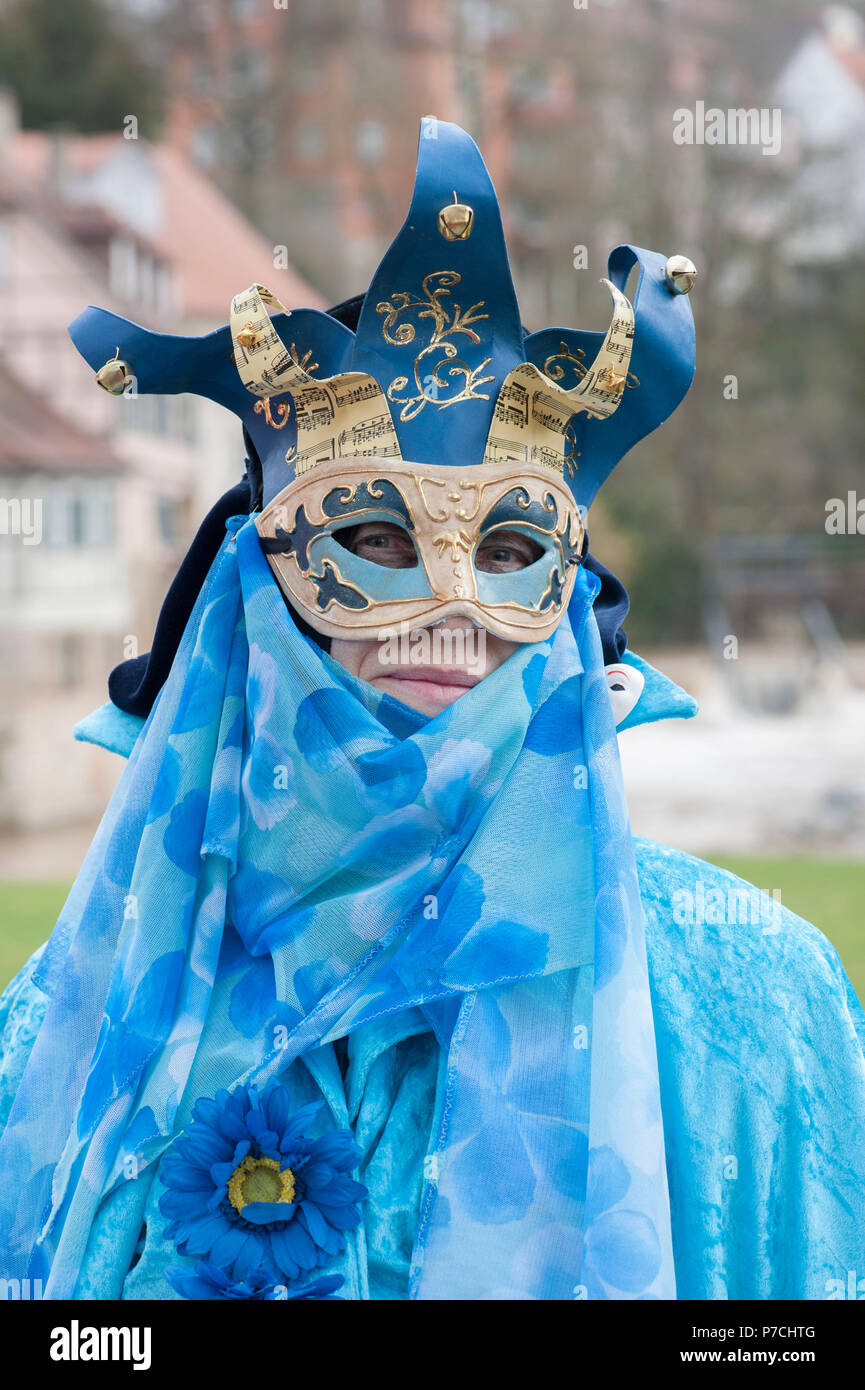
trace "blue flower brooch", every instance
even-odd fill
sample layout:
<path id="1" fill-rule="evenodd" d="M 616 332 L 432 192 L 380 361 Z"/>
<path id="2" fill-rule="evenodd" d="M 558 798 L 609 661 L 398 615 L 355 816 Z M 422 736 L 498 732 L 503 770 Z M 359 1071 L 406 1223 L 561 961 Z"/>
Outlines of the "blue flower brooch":
<path id="1" fill-rule="evenodd" d="M 172 1267 L 165 1274 L 175 1291 L 191 1299 L 329 1299 L 343 1281 L 336 1275 L 309 1280 L 309 1273 L 345 1249 L 345 1233 L 360 1224 L 359 1202 L 368 1196 L 367 1189 L 348 1175 L 363 1156 L 349 1130 L 332 1131 L 312 1140 L 304 1132 L 323 1103 L 319 1101 L 291 1113 L 286 1089 L 273 1078 L 260 1092 L 253 1086 L 242 1086 L 196 1101 L 190 1122 L 163 1161 L 161 1178 L 167 1190 L 160 1200 L 160 1210 L 170 1221 L 165 1234 L 175 1241 L 180 1255 L 201 1257 L 192 1272 L 188 1267 Z M 303 1287 L 290 1287 L 303 1278 Z"/>

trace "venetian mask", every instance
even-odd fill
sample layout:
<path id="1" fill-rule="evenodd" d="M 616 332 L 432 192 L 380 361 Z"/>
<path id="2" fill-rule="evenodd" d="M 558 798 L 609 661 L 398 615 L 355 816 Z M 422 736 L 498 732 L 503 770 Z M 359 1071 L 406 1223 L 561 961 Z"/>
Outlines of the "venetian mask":
<path id="1" fill-rule="evenodd" d="M 244 423 L 261 500 L 256 526 L 273 572 L 290 603 L 313 628 L 329 637 L 364 637 L 402 623 L 421 627 L 458 614 L 510 641 L 532 642 L 549 636 L 567 608 L 584 545 L 586 513 L 598 489 L 625 452 L 671 413 L 687 389 L 693 372 L 693 323 L 680 259 L 622 245 L 610 253 L 605 280 L 613 312 L 600 332 L 551 327 L 527 334 L 522 328 L 495 191 L 475 143 L 459 127 L 428 117 L 422 122 L 415 187 L 407 220 L 376 271 L 353 328 L 326 312 L 286 309 L 272 292 L 255 283 L 232 300 L 228 327 L 198 339 L 164 336 L 92 308 L 71 326 L 72 335 L 109 390 L 134 372 L 138 393 L 196 391 L 235 410 Z M 400 564 L 377 564 L 374 547 L 353 541 L 372 526 L 399 538 Z M 519 563 L 488 563 L 495 548 L 517 553 Z"/>

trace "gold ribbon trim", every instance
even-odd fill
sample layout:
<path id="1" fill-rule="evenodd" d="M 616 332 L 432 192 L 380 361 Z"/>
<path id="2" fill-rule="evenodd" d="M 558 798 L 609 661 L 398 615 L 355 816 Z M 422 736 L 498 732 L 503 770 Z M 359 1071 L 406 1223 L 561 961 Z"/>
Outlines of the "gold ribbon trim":
<path id="1" fill-rule="evenodd" d="M 627 383 L 634 333 L 634 311 L 628 299 L 607 279 L 603 279 L 613 298 L 613 317 L 603 342 L 591 366 L 576 386 L 566 389 L 531 363 L 520 364 L 508 373 L 498 396 L 484 454 L 484 463 L 498 464 L 515 462 L 545 466 L 560 474 L 564 472 L 566 432 L 574 414 L 584 412 L 595 418 L 610 417 L 619 406 Z"/>
<path id="2" fill-rule="evenodd" d="M 297 445 L 286 454 L 286 462 L 294 465 L 297 476 L 321 463 L 344 457 L 401 458 L 390 410 L 381 387 L 370 375 L 358 372 L 342 373 L 326 379 L 316 379 L 302 366 L 296 344 L 286 347 L 275 328 L 265 305 L 290 313 L 267 288 L 256 283 L 232 299 L 229 319 L 235 361 L 243 386 L 261 399 L 288 392 L 291 396 L 297 421 Z"/>

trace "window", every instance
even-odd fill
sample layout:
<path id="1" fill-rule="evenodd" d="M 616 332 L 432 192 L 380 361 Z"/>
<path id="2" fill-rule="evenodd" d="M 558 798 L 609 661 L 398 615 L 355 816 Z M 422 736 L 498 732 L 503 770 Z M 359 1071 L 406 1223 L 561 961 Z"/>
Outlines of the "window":
<path id="1" fill-rule="evenodd" d="M 252 48 L 236 48 L 231 55 L 228 81 L 230 92 L 236 96 L 240 96 L 261 85 L 265 74 L 265 68 L 262 54 Z"/>
<path id="2" fill-rule="evenodd" d="M 115 542 L 115 518 L 113 485 L 103 480 L 54 483 L 46 490 L 44 500 L 44 542 L 51 547 L 75 549 L 111 547 Z"/>
<path id="3" fill-rule="evenodd" d="M 87 521 L 85 500 L 79 495 L 73 495 L 68 501 L 68 542 L 71 547 L 76 548 L 81 547 L 87 543 Z"/>
<path id="4" fill-rule="evenodd" d="M 313 162 L 322 158 L 325 152 L 326 144 L 324 130 L 319 122 L 307 122 L 298 130 L 297 141 L 297 150 L 300 158 L 307 162 Z"/>
<path id="5" fill-rule="evenodd" d="M 211 65 L 207 56 L 199 55 L 195 62 L 190 83 L 192 91 L 199 95 L 209 95 L 214 79 Z"/>
<path id="6" fill-rule="evenodd" d="M 80 684 L 82 673 L 82 640 L 78 635 L 66 634 L 60 638 L 58 651 L 59 683 L 61 688 L 68 689 Z"/>
<path id="7" fill-rule="evenodd" d="M 306 91 L 314 91 L 320 87 L 322 80 L 322 66 L 320 60 L 305 55 L 305 60 L 293 75 L 293 80 L 299 90 Z"/>
<path id="8" fill-rule="evenodd" d="M 514 99 L 518 102 L 533 105 L 542 105 L 549 101 L 550 95 L 550 74 L 547 68 L 539 66 L 533 66 L 515 74 L 512 85 L 512 92 Z"/>
<path id="9" fill-rule="evenodd" d="M 386 133 L 383 124 L 377 120 L 368 119 L 360 122 L 357 127 L 356 134 L 356 149 L 359 158 L 366 164 L 374 164 L 380 162 L 384 155 L 386 146 Z"/>
<path id="10" fill-rule="evenodd" d="M 160 538 L 165 544 L 173 547 L 179 544 L 182 534 L 182 509 L 180 503 L 173 497 L 166 495 L 160 495 L 157 500 L 157 518 L 158 530 Z"/>
<path id="11" fill-rule="evenodd" d="M 129 299 L 134 298 L 137 292 L 138 277 L 136 244 L 131 238 L 118 236 L 111 239 L 109 247 L 109 284 L 112 292 L 122 298 Z"/>
<path id="12" fill-rule="evenodd" d="M 191 155 L 194 162 L 204 167 L 212 167 L 216 162 L 218 155 L 218 132 L 216 127 L 211 124 L 202 123 L 195 128 L 192 134 L 191 145 Z"/>

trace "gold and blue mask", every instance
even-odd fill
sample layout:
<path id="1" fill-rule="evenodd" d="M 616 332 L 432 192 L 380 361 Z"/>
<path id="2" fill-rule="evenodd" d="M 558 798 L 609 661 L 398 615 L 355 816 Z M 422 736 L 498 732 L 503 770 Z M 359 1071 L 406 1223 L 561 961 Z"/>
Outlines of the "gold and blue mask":
<path id="1" fill-rule="evenodd" d="M 70 327 L 74 340 L 108 390 L 121 390 L 133 374 L 138 392 L 198 391 L 240 414 L 260 468 L 259 536 L 273 571 L 289 602 L 314 629 L 330 637 L 364 637 L 399 624 L 420 627 L 458 614 L 508 640 L 532 643 L 550 635 L 567 606 L 584 549 L 586 512 L 599 487 L 625 452 L 671 413 L 691 384 L 695 339 L 682 261 L 624 245 L 611 252 L 605 283 L 613 300 L 606 333 L 551 328 L 525 335 L 516 301 L 496 194 L 476 146 L 461 128 L 430 118 L 422 120 L 414 194 L 406 221 L 372 279 L 354 331 L 331 315 L 314 310 L 289 310 L 258 283 L 234 297 L 228 327 L 196 340 L 159 335 L 91 308 Z M 377 532 L 396 540 L 401 563 L 384 564 L 354 539 Z M 518 558 L 505 566 L 488 562 L 496 547 Z M 638 267 L 633 303 L 625 296 L 626 282 Z"/>

